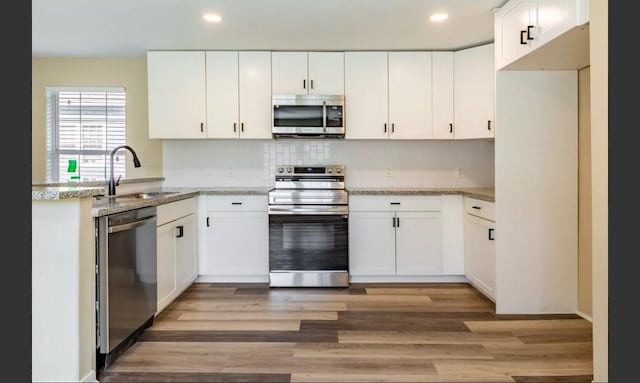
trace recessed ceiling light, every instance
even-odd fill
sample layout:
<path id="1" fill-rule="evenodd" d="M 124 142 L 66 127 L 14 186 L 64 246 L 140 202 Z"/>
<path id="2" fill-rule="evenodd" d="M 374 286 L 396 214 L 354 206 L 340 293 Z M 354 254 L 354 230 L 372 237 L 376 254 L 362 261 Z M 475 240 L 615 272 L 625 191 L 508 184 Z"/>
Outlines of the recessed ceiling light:
<path id="1" fill-rule="evenodd" d="M 222 17 L 216 14 L 208 13 L 203 15 L 203 19 L 209 22 L 211 22 L 216 23 L 221 21 L 222 19 Z"/>
<path id="2" fill-rule="evenodd" d="M 444 13 L 437 13 L 432 15 L 431 14 L 430 19 L 431 21 L 438 22 L 446 20 L 448 18 L 448 14 Z"/>

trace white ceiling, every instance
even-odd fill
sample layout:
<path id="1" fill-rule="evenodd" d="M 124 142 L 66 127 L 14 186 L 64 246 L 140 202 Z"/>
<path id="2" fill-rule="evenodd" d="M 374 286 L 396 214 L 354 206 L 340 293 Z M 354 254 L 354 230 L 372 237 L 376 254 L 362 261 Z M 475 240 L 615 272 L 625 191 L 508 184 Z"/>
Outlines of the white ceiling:
<path id="1" fill-rule="evenodd" d="M 90 57 L 143 55 L 149 50 L 408 50 L 456 50 L 493 41 L 493 9 L 502 6 L 507 0 L 32 0 L 32 56 L 73 56 Z M 204 12 L 218 13 L 224 18 L 220 24 L 207 23 L 201 18 Z M 429 22 L 429 16 L 436 11 L 449 12 L 449 18 L 441 23 Z"/>

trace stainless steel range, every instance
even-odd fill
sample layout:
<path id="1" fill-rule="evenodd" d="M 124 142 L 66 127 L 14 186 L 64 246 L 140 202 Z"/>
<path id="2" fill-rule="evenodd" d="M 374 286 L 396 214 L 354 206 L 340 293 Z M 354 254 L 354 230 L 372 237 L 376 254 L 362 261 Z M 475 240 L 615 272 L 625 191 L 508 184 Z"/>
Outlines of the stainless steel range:
<path id="1" fill-rule="evenodd" d="M 343 165 L 319 166 L 300 166 L 289 165 L 276 167 L 275 186 L 269 193 L 269 251 L 270 287 L 345 287 L 349 285 L 348 264 L 348 193 L 344 186 L 345 169 Z"/>

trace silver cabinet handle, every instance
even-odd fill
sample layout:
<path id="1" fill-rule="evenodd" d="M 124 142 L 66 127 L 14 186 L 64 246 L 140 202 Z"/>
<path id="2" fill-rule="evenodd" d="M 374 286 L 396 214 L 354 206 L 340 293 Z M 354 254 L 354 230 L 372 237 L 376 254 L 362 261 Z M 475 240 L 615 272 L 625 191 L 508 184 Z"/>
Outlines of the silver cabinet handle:
<path id="1" fill-rule="evenodd" d="M 310 82 L 310 89 L 314 89 L 314 84 L 313 86 L 314 82 L 313 84 L 313 79 L 311 79 Z"/>

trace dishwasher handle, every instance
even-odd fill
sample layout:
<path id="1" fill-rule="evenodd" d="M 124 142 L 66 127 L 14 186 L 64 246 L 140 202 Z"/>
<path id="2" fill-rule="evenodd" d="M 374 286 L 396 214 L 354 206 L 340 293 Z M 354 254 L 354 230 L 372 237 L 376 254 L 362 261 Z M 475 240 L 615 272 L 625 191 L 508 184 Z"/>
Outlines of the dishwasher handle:
<path id="1" fill-rule="evenodd" d="M 108 233 L 114 233 L 123 231 L 139 227 L 153 221 L 156 221 L 157 216 L 151 216 L 153 217 L 146 218 L 142 220 L 136 221 L 129 223 L 114 226 L 110 226 L 108 229 Z"/>

